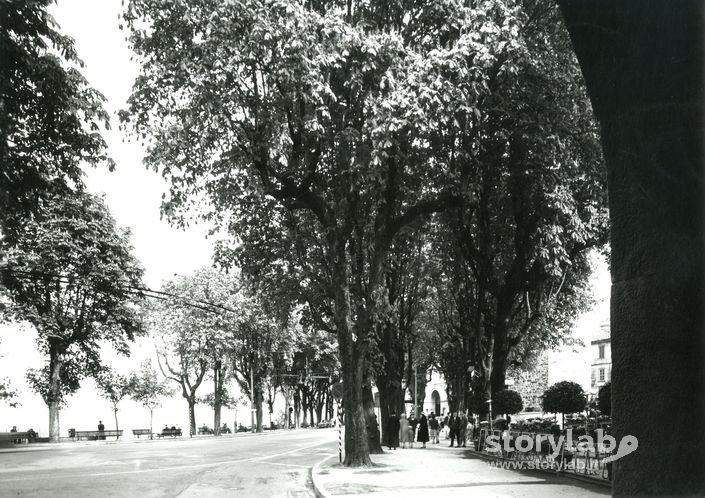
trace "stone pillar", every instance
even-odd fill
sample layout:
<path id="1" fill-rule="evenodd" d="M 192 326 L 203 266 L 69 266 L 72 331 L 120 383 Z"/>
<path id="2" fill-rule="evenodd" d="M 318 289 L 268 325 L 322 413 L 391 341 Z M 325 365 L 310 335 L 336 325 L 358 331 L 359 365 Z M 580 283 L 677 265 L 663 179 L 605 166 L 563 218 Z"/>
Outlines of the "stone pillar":
<path id="1" fill-rule="evenodd" d="M 603 147 L 608 170 L 612 257 L 611 327 L 613 362 L 612 393 L 613 433 L 618 439 L 627 434 L 638 437 L 639 449 L 615 462 L 613 489 L 615 495 L 705 496 L 705 264 L 705 230 L 703 90 L 705 83 L 704 60 L 704 10 L 702 1 L 620 0 L 558 0 L 586 81 L 596 115 L 602 126 Z"/>

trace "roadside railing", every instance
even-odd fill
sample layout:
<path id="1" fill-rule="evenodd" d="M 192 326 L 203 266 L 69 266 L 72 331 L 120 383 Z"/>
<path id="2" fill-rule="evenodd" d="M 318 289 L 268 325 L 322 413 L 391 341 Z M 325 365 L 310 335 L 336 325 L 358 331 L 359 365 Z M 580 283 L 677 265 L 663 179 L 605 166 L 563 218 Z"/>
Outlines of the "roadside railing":
<path id="1" fill-rule="evenodd" d="M 475 441 L 475 450 L 500 459 L 516 462 L 513 468 L 532 468 L 548 470 L 554 470 L 561 473 L 571 473 L 607 481 L 611 481 L 611 463 L 604 462 L 609 453 L 603 445 L 599 444 L 593 437 L 592 442 L 571 433 L 558 435 L 507 430 L 503 431 L 497 430 L 481 429 L 478 437 Z"/>

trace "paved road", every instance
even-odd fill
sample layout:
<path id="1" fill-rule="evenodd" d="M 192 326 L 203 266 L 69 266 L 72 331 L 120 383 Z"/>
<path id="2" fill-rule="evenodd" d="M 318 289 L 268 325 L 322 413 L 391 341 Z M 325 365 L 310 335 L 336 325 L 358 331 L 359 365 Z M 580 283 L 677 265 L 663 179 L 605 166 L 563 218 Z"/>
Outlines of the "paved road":
<path id="1" fill-rule="evenodd" d="M 314 497 L 309 468 L 326 455 L 337 451 L 336 431 L 329 429 L 315 429 L 258 435 L 242 435 L 196 439 L 183 438 L 149 441 L 112 443 L 108 442 L 69 443 L 58 445 L 36 445 L 0 453 L 0 496 L 65 497 L 228 497 Z"/>

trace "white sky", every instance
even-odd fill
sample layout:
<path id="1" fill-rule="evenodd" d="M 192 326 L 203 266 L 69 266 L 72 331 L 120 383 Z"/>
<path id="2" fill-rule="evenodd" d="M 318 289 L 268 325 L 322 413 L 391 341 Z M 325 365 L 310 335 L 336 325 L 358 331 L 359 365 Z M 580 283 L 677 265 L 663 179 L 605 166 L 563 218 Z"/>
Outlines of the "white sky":
<path id="1" fill-rule="evenodd" d="M 87 184 L 90 191 L 103 194 L 118 224 L 131 228 L 133 235 L 134 254 L 139 258 L 146 271 L 145 280 L 151 288 L 158 288 L 163 280 L 170 279 L 175 273 L 183 274 L 209 264 L 211 253 L 211 242 L 205 239 L 205 227 L 195 227 L 185 232 L 171 227 L 160 218 L 161 193 L 167 190 L 167 185 L 160 175 L 146 169 L 142 163 L 143 151 L 139 143 L 130 140 L 119 129 L 117 111 L 124 107 L 137 73 L 137 64 L 130 60 L 132 54 L 125 39 L 128 32 L 119 30 L 121 6 L 121 0 L 60 0 L 51 10 L 63 33 L 74 37 L 79 57 L 86 63 L 82 72 L 92 85 L 107 98 L 106 106 L 111 115 L 112 129 L 104 134 L 109 146 L 109 153 L 117 164 L 116 172 L 110 174 L 106 168 L 87 168 Z"/>

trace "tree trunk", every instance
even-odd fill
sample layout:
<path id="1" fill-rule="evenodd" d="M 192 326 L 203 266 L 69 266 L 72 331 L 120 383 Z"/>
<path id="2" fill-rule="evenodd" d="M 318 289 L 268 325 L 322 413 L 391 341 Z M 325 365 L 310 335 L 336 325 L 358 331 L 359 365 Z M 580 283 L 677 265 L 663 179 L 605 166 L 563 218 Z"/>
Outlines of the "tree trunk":
<path id="1" fill-rule="evenodd" d="M 294 393 L 294 409 L 293 413 L 294 417 L 294 427 L 299 430 L 300 427 L 300 420 L 301 398 L 301 394 L 299 389 L 296 389 Z"/>
<path id="2" fill-rule="evenodd" d="M 195 406 L 196 402 L 195 398 L 195 394 L 191 394 L 193 395 L 188 396 L 187 400 L 188 404 L 189 422 L 189 434 L 192 436 L 197 434 L 196 428 L 195 411 Z"/>
<path id="3" fill-rule="evenodd" d="M 60 442 L 60 422 L 59 417 L 60 411 L 61 389 L 61 371 L 62 365 L 58 358 L 53 358 L 50 360 L 51 368 L 47 400 L 47 404 L 49 409 L 49 437 L 51 442 Z"/>
<path id="4" fill-rule="evenodd" d="M 506 373 L 508 362 L 508 351 L 502 350 L 495 350 L 493 356 L 491 377 L 491 389 L 494 394 L 504 389 L 506 384 Z"/>
<path id="5" fill-rule="evenodd" d="M 342 356 L 341 360 L 343 372 L 343 382 L 344 390 L 343 403 L 345 423 L 345 456 L 344 465 L 352 467 L 367 466 L 372 466 L 369 450 L 366 423 L 365 411 L 363 407 L 364 400 L 362 394 L 363 369 L 362 365 L 364 361 L 358 357 L 346 358 Z"/>
<path id="6" fill-rule="evenodd" d="M 117 406 L 113 406 L 114 414 L 115 426 L 116 430 L 119 430 L 118 421 L 118 415 L 117 417 L 118 410 Z"/>
<path id="7" fill-rule="evenodd" d="M 215 436 L 219 436 L 221 432 L 221 419 L 222 401 L 223 385 L 224 381 L 222 373 L 222 362 L 218 360 L 215 364 L 213 371 L 214 385 L 214 401 L 213 405 L 214 413 L 214 426 L 213 428 Z"/>
<path id="8" fill-rule="evenodd" d="M 302 390 L 301 402 L 302 410 L 302 425 L 308 425 L 308 413 L 309 403 L 308 390 L 305 386 Z"/>
<path id="9" fill-rule="evenodd" d="M 149 409 L 150 415 L 150 439 L 153 439 L 153 408 L 150 407 Z"/>
<path id="10" fill-rule="evenodd" d="M 222 407 L 220 401 L 214 401 L 214 435 L 217 436 L 221 435 L 221 411 Z"/>
<path id="11" fill-rule="evenodd" d="M 60 442 L 60 425 L 59 420 L 60 410 L 60 406 L 59 402 L 50 402 L 48 406 L 49 410 L 49 436 L 51 442 Z"/>
<path id="12" fill-rule="evenodd" d="M 363 403 L 365 414 L 366 426 L 366 430 L 368 438 L 368 446 L 370 454 L 382 454 L 383 452 L 381 445 L 380 436 L 379 422 L 377 418 L 374 402 L 373 392 L 368 379 L 363 380 L 362 393 Z"/>
<path id="13" fill-rule="evenodd" d="M 255 405 L 256 413 L 256 426 L 259 433 L 263 432 L 263 412 L 262 408 L 264 400 L 264 396 L 261 388 L 258 385 L 255 389 L 255 397 L 256 401 Z"/>

